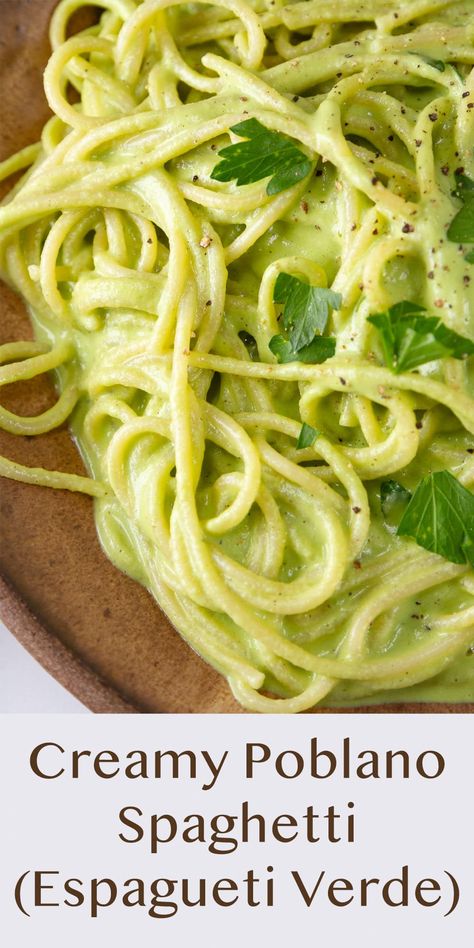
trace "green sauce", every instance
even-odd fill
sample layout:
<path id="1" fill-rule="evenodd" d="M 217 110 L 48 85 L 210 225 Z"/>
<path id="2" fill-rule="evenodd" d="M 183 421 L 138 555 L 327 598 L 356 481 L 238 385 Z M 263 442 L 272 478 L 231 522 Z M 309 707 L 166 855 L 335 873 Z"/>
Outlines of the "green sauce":
<path id="1" fill-rule="evenodd" d="M 411 493 L 429 472 L 447 470 L 460 478 L 473 450 L 474 412 L 467 428 L 457 415 L 453 391 L 465 404 L 474 394 L 472 360 L 441 359 L 420 366 L 405 387 L 385 367 L 380 339 L 366 318 L 403 300 L 417 302 L 458 334 L 474 340 L 474 270 L 464 248 L 446 234 L 461 201 L 453 193 L 460 167 L 474 179 L 473 87 L 467 71 L 474 59 L 463 38 L 473 5 L 455 2 L 398 25 L 368 0 L 350 22 L 331 24 L 332 45 L 288 56 L 281 52 L 283 41 L 311 43 L 318 22 L 290 25 L 301 4 L 274 11 L 264 59 L 246 69 L 229 57 L 237 78 L 214 62 L 196 79 L 203 52 L 228 50 L 233 28 L 206 7 L 197 20 L 194 5 L 174 10 L 158 44 L 145 23 L 146 52 L 120 39 L 121 19 L 106 12 L 92 39 L 105 36 L 124 57 L 92 52 L 89 59 L 103 79 L 80 78 L 82 105 L 75 110 L 65 99 L 54 57 L 45 76 L 51 102 L 59 117 L 45 133 L 50 150 L 0 214 L 4 273 L 28 300 L 37 339 L 50 348 L 67 341 L 75 355 L 56 370 L 60 390 L 79 390 L 70 428 L 92 477 L 105 488 L 94 504 L 102 547 L 116 566 L 149 589 L 191 645 L 227 677 L 247 708 L 272 710 L 259 691 L 290 699 L 290 710 L 305 710 L 319 700 L 329 707 L 418 701 L 460 703 L 474 701 L 474 661 L 469 632 L 436 631 L 437 617 L 466 610 L 473 601 L 466 570 L 430 559 L 381 512 L 381 483 L 393 476 Z M 277 366 L 268 343 L 281 328 L 281 314 L 262 292 L 272 266 L 287 257 L 282 273 L 317 264 L 344 301 L 330 317 L 327 332 L 337 339 L 336 359 L 314 367 Z M 231 124 L 250 115 L 288 135 L 310 153 L 315 168 L 306 184 L 282 195 L 277 215 L 262 183 L 218 185 L 212 175 Z M 228 514 L 244 492 L 246 470 L 260 457 L 259 492 L 237 518 Z M 295 439 L 303 421 L 318 430 L 314 451 L 295 456 Z M 357 518 L 365 501 L 366 488 L 371 524 L 362 549 L 357 549 Z M 369 619 L 361 643 L 351 623 L 367 605 Z M 240 253 L 237 242 L 261 221 L 266 224 Z M 405 463 L 400 458 L 421 430 L 420 444 Z M 329 591 L 316 602 L 314 590 L 327 574 Z M 260 414 L 278 419 L 252 427 L 247 416 Z M 387 597 L 371 620 L 369 606 L 386 589 Z M 325 688 L 311 699 L 314 669 Z M 354 675 L 333 674 L 337 660 L 341 669 L 353 661 Z M 231 526 L 220 531 L 215 524 L 228 515 Z M 425 648 L 427 658 L 411 661 L 412 654 Z M 339 536 L 339 563 L 330 544 Z M 298 594 L 310 607 L 291 606 Z M 393 458 L 383 455 L 385 443 L 392 444 Z M 46 260 L 56 235 L 56 257 Z M 64 139 L 66 120 L 76 131 Z M 180 377 L 179 357 L 189 359 Z"/>

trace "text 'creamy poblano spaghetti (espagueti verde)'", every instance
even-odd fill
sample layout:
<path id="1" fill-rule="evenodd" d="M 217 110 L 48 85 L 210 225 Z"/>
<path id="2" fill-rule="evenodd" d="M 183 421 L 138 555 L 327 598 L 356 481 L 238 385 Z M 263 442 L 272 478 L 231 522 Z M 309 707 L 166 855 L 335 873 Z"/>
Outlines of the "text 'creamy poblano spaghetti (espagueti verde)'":
<path id="1" fill-rule="evenodd" d="M 0 426 L 13 433 L 37 435 L 69 421 L 91 477 L 27 468 L 2 457 L 0 471 L 4 477 L 92 494 L 101 544 L 115 565 L 147 587 L 190 646 L 227 678 L 237 700 L 250 711 L 305 711 L 318 703 L 342 705 L 405 700 L 474 700 L 474 397 L 474 3 L 470 0 L 304 0 L 218 0 L 211 4 L 150 0 L 99 0 L 97 23 L 68 39 L 69 21 L 84 0 L 62 0 L 51 19 L 52 55 L 45 71 L 45 91 L 53 114 L 39 142 L 0 165 L 1 178 L 26 170 L 0 209 L 1 274 L 28 303 L 37 341 L 8 343 L 0 349 L 2 384 L 56 370 L 58 397 L 54 407 L 31 419 L 0 409 Z"/>

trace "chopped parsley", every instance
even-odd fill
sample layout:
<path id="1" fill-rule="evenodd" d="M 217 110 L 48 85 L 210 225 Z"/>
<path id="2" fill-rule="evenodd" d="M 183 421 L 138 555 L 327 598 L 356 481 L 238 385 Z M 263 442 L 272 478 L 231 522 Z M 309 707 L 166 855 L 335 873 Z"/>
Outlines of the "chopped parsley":
<path id="1" fill-rule="evenodd" d="M 430 474 L 423 479 L 417 487 L 404 513 L 397 530 L 397 535 L 411 537 L 422 547 L 441 556 L 454 563 L 474 565 L 474 495 L 467 489 L 448 471 L 438 471 Z"/>
<path id="2" fill-rule="evenodd" d="M 409 54 L 417 56 L 430 66 L 440 72 L 444 72 L 446 67 L 445 61 L 435 59 L 429 56 L 420 53 L 415 51 L 409 51 Z"/>
<path id="3" fill-rule="evenodd" d="M 307 345 L 312 341 L 316 333 L 323 333 L 329 317 L 330 308 L 336 309 L 340 308 L 342 300 L 341 295 L 327 289 L 310 285 L 293 276 L 286 273 L 280 273 L 275 283 L 273 298 L 275 302 L 284 304 L 283 313 L 283 325 L 289 332 L 290 341 L 294 350 L 298 350 Z"/>
<path id="4" fill-rule="evenodd" d="M 390 479 L 381 483 L 380 488 L 380 505 L 385 523 L 391 528 L 396 530 L 403 514 L 412 495 L 411 492 L 404 487 L 397 481 Z"/>
<path id="5" fill-rule="evenodd" d="M 271 351 L 277 358 L 280 363 L 287 363 L 297 361 L 309 364 L 320 364 L 335 355 L 336 343 L 334 337 L 317 336 L 307 345 L 298 350 L 294 350 L 290 342 L 281 335 L 274 335 L 268 344 Z"/>
<path id="6" fill-rule="evenodd" d="M 463 205 L 452 220 L 447 232 L 448 239 L 453 242 L 460 243 L 474 243 L 474 180 L 462 172 L 456 173 L 456 187 L 454 192 L 454 196 L 461 200 Z M 471 250 L 466 257 L 467 262 L 474 262 L 473 252 Z"/>
<path id="7" fill-rule="evenodd" d="M 310 173 L 313 165 L 310 159 L 286 136 L 268 129 L 255 118 L 251 118 L 231 127 L 232 132 L 244 139 L 224 148 L 218 153 L 222 160 L 214 168 L 211 174 L 212 179 L 224 182 L 236 180 L 238 185 L 252 183 L 270 176 L 266 191 L 268 195 L 274 195 L 291 187 Z"/>
<path id="8" fill-rule="evenodd" d="M 326 288 L 312 286 L 295 277 L 285 273 L 280 273 L 275 283 L 273 298 L 275 302 L 283 304 L 282 318 L 284 327 L 289 336 L 288 340 L 282 335 L 273 336 L 268 346 L 281 362 L 299 361 L 309 363 L 321 363 L 335 354 L 335 338 L 321 335 L 326 327 L 331 308 L 338 309 L 343 301 L 341 295 Z"/>
<path id="9" fill-rule="evenodd" d="M 311 426 L 306 423 L 303 423 L 300 432 L 296 445 L 297 449 L 302 449 L 307 448 L 313 445 L 315 441 L 319 434 L 319 432 Z"/>
<path id="10" fill-rule="evenodd" d="M 447 234 L 449 240 L 458 243 L 474 243 L 474 195 L 470 198 L 464 198 L 464 203 L 462 207 L 455 216 L 448 229 Z"/>
<path id="11" fill-rule="evenodd" d="M 380 489 L 380 499 L 382 512 L 386 518 L 392 513 L 394 508 L 408 503 L 412 495 L 410 491 L 405 488 L 398 482 L 392 479 L 387 481 L 382 481 Z"/>
<path id="12" fill-rule="evenodd" d="M 427 310 L 419 304 L 403 301 L 391 307 L 385 312 L 369 316 L 368 320 L 379 330 L 384 357 L 386 365 L 396 373 L 410 371 L 418 366 L 437 359 L 448 357 L 461 359 L 474 353 L 474 343 L 446 327 L 439 317 L 424 315 Z"/>
<path id="13" fill-rule="evenodd" d="M 467 200 L 471 197 L 474 197 L 474 180 L 472 179 L 461 171 L 458 171 L 455 175 L 455 179 L 456 187 L 452 195 L 463 201 Z"/>

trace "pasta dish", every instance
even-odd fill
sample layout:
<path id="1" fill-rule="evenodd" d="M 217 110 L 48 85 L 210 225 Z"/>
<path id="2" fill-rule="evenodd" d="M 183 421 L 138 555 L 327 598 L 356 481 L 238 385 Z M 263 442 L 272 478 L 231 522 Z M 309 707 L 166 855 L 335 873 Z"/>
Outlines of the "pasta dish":
<path id="1" fill-rule="evenodd" d="M 28 304 L 36 339 L 0 346 L 0 383 L 7 384 L 54 370 L 57 394 L 54 406 L 32 418 L 0 408 L 0 427 L 17 434 L 39 435 L 68 422 L 89 476 L 23 466 L 2 456 L 0 476 L 92 495 L 100 543 L 115 565 L 147 588 L 188 644 L 227 679 L 236 699 L 249 711 L 302 712 L 320 704 L 335 706 L 413 700 L 474 701 L 474 199 L 474 5 L 471 0 L 216 0 L 212 3 L 158 0 L 97 0 L 97 20 L 78 33 L 70 25 L 86 0 L 60 0 L 50 23 L 52 51 L 43 82 L 52 113 L 40 140 L 2 163 L 0 178 L 15 177 L 0 211 L 0 272 Z"/>

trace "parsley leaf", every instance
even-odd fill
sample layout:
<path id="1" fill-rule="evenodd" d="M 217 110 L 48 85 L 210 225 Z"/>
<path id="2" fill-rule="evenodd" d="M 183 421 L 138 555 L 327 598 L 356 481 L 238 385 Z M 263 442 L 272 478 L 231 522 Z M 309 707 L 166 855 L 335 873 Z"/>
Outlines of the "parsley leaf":
<path id="1" fill-rule="evenodd" d="M 437 60 L 429 56 L 420 53 L 415 51 L 409 51 L 409 54 L 417 56 L 429 65 L 434 68 L 440 72 L 444 72 L 446 67 L 445 62 L 441 60 Z"/>
<path id="2" fill-rule="evenodd" d="M 211 178 L 220 181 L 228 181 L 236 179 L 238 185 L 256 182 L 271 175 L 266 191 L 268 195 L 273 195 L 289 188 L 308 175 L 312 168 L 312 162 L 288 137 L 268 129 L 255 118 L 251 118 L 232 127 L 231 131 L 245 139 L 224 148 L 218 153 L 222 160 L 212 171 Z"/>
<path id="3" fill-rule="evenodd" d="M 326 327 L 329 316 L 330 307 L 337 309 L 341 306 L 342 299 L 341 295 L 325 288 L 311 286 L 295 277 L 285 273 L 280 273 L 275 283 L 273 297 L 275 302 L 284 304 L 283 315 L 283 322 L 285 329 L 289 330 L 290 342 L 294 350 L 299 350 L 310 343 L 313 339 L 316 332 L 322 333 Z"/>
<path id="4" fill-rule="evenodd" d="M 474 243 L 474 181 L 468 176 L 461 172 L 456 175 L 456 187 L 453 195 L 462 201 L 463 205 L 452 220 L 447 232 L 448 239 L 453 242 L 464 243 Z"/>
<path id="5" fill-rule="evenodd" d="M 455 244 L 474 244 L 474 197 L 468 200 L 457 213 L 451 222 L 448 228 L 448 240 L 452 240 Z"/>
<path id="6" fill-rule="evenodd" d="M 473 263 L 474 263 L 474 250 L 470 250 L 466 255 L 465 258 L 464 258 L 466 262 Z"/>
<path id="7" fill-rule="evenodd" d="M 412 494 L 398 482 L 394 480 L 389 480 L 381 482 L 380 489 L 380 500 L 382 512 L 385 520 L 391 524 L 396 525 L 400 519 L 404 509 L 411 498 Z"/>
<path id="8" fill-rule="evenodd" d="M 462 243 L 474 243 L 474 194 L 473 197 L 467 199 L 452 221 L 447 232 L 448 239 L 453 242 Z"/>
<path id="9" fill-rule="evenodd" d="M 283 304 L 283 326 L 289 333 L 289 341 L 281 335 L 273 336 L 269 343 L 269 347 L 281 364 L 296 361 L 312 364 L 322 363 L 334 355 L 336 346 L 335 338 L 319 335 L 326 327 L 331 307 L 336 309 L 340 308 L 342 301 L 341 295 L 325 288 L 312 286 L 284 272 L 278 275 L 274 288 L 273 298 L 275 302 Z"/>
<path id="10" fill-rule="evenodd" d="M 453 195 L 461 200 L 469 200 L 470 196 L 474 197 L 474 180 L 462 172 L 455 172 L 455 182 L 456 186 Z"/>
<path id="11" fill-rule="evenodd" d="M 452 68 L 455 73 L 464 84 L 464 82 L 465 78 L 456 64 L 452 63 L 450 63 L 451 68 Z"/>
<path id="12" fill-rule="evenodd" d="M 296 445 L 297 449 L 302 449 L 307 448 L 313 445 L 315 441 L 319 434 L 319 432 L 311 426 L 306 423 L 303 423 L 300 432 Z"/>
<path id="13" fill-rule="evenodd" d="M 269 347 L 280 363 L 287 363 L 297 361 L 309 364 L 320 364 L 335 355 L 336 343 L 334 337 L 316 336 L 311 343 L 298 350 L 294 350 L 290 342 L 281 335 L 274 335 L 269 343 Z"/>
<path id="14" fill-rule="evenodd" d="M 462 564 L 468 563 L 474 566 L 474 495 L 467 489 L 448 471 L 439 471 L 428 475 L 418 485 L 398 527 L 397 535 L 412 537 L 420 546 L 443 557 L 452 562 Z"/>
<path id="15" fill-rule="evenodd" d="M 414 369 L 418 366 L 439 358 L 452 357 L 461 359 L 474 353 L 474 343 L 446 327 L 440 318 L 425 316 L 426 309 L 418 304 L 403 301 L 390 307 L 388 311 L 368 317 L 368 321 L 378 328 L 380 333 L 385 362 L 396 374 Z"/>

